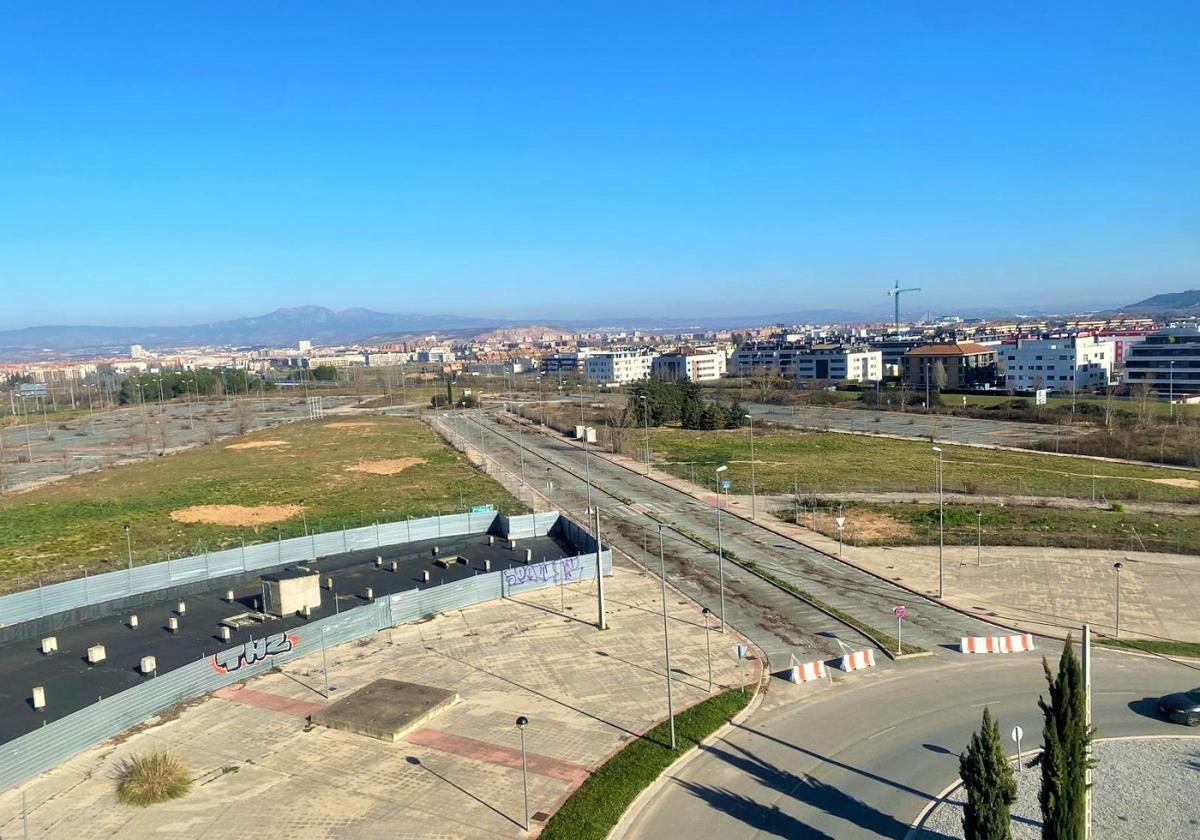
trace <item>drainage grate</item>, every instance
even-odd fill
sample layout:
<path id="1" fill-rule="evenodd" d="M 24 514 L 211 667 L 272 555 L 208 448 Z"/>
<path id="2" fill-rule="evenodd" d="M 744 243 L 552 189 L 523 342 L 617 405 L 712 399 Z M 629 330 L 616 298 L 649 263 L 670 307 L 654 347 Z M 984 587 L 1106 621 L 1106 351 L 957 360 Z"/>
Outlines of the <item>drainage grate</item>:
<path id="1" fill-rule="evenodd" d="M 549 813 L 543 811 L 539 811 L 532 815 L 532 820 L 538 822 L 544 822 L 549 819 L 550 815 Z"/>

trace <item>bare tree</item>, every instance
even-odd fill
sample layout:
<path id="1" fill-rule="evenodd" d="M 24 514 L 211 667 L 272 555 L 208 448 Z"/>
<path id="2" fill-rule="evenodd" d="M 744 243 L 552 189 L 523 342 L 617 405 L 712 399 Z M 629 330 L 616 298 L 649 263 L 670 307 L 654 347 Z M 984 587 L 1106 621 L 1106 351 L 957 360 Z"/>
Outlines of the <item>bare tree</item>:
<path id="1" fill-rule="evenodd" d="M 935 388 L 940 392 L 946 387 L 947 381 L 947 373 L 945 365 L 943 361 L 939 359 L 934 363 L 932 371 L 932 380 Z"/>

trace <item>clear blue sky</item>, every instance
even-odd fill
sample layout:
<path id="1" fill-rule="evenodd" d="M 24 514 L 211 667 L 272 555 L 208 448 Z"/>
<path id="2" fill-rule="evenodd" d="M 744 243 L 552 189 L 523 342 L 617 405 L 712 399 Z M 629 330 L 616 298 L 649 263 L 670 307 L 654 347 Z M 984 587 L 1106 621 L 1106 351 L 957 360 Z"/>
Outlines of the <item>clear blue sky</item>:
<path id="1" fill-rule="evenodd" d="M 185 323 L 303 304 L 538 318 L 637 313 L 675 315 L 888 306 L 882 291 L 894 281 L 925 287 L 913 308 L 947 310 L 958 304 L 1124 301 L 1200 285 L 1200 2 L 689 2 L 671 3 L 13 3 L 0 14 L 0 327 L 49 323 Z"/>

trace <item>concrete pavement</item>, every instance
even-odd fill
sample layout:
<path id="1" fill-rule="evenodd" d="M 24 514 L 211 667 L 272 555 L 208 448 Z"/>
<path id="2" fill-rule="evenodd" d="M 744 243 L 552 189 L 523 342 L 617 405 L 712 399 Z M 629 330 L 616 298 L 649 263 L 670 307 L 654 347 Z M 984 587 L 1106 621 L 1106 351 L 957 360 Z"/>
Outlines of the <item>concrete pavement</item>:
<path id="1" fill-rule="evenodd" d="M 30 838 L 168 837 L 175 838 L 465 838 L 523 837 L 523 807 L 517 715 L 528 715 L 530 808 L 535 831 L 589 772 L 615 750 L 666 716 L 660 587 L 656 579 L 623 563 L 606 585 L 611 629 L 602 633 L 594 628 L 596 593 L 592 582 L 484 604 L 329 650 L 329 674 L 334 700 L 382 676 L 455 690 L 462 701 L 395 744 L 306 724 L 304 717 L 325 703 L 320 655 L 291 662 L 281 669 L 165 714 L 135 732 L 83 753 L 52 771 L 0 795 L 0 837 L 22 836 L 21 794 L 27 798 Z M 114 777 L 122 760 L 152 746 L 178 752 L 197 781 L 184 799 L 140 809 L 117 803 Z M 706 634 L 698 607 L 670 591 L 668 595 L 676 710 L 709 696 Z M 741 669 L 727 650 L 740 637 L 711 632 L 714 690 L 756 678 L 757 661 Z"/>

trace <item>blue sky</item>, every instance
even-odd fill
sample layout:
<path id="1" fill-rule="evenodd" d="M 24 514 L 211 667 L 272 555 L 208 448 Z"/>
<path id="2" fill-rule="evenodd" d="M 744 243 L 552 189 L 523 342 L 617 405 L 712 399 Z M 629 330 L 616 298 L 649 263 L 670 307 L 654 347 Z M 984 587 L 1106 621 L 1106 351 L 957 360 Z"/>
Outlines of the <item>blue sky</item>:
<path id="1" fill-rule="evenodd" d="M 689 2 L 678 3 L 64 3 L 7 4 L 0 18 L 0 327 L 45 323 L 187 323 L 303 304 L 544 319 L 595 315 L 752 313 L 821 307 L 884 308 L 892 280 L 925 288 L 913 308 L 1126 300 L 1200 285 L 1200 3 Z"/>

